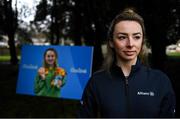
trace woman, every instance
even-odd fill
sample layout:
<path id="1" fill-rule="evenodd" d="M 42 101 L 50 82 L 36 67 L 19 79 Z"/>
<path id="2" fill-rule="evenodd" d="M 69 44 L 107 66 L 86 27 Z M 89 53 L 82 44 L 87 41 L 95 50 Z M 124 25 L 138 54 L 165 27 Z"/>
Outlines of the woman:
<path id="1" fill-rule="evenodd" d="M 143 48 L 145 44 L 145 31 L 143 19 L 138 14 L 131 10 L 126 10 L 121 13 L 113 20 L 109 30 L 107 46 L 108 53 L 105 61 L 103 70 L 97 72 L 93 74 L 86 87 L 84 91 L 81 103 L 80 117 L 130 117 L 173 117 L 175 112 L 175 97 L 173 89 L 170 81 L 166 75 L 160 71 L 152 69 L 143 65 L 140 57 L 143 51 Z"/>
<path id="2" fill-rule="evenodd" d="M 59 97 L 60 97 L 60 89 L 63 85 L 64 87 L 65 81 L 66 73 L 64 69 L 59 67 L 58 68 L 57 57 L 58 59 L 57 53 L 54 48 L 50 48 L 46 50 L 44 54 L 44 66 L 39 68 L 38 71 L 38 75 L 36 77 L 35 82 L 35 86 L 34 91 L 36 95 L 41 96 Z"/>

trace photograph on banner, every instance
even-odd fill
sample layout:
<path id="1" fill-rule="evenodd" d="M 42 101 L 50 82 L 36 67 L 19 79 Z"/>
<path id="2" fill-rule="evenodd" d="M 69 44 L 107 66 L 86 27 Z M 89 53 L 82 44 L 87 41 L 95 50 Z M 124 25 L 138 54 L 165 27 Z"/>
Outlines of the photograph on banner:
<path id="1" fill-rule="evenodd" d="M 28 45 L 24 45 L 23 47 L 22 45 L 21 56 L 21 60 L 19 68 L 19 72 L 16 90 L 17 95 L 18 94 L 23 94 L 35 96 L 42 96 L 59 98 L 72 99 L 80 100 L 81 99 L 84 88 L 91 75 L 93 59 L 93 47 L 85 46 L 56 46 L 52 45 L 48 46 L 40 46 Z"/>

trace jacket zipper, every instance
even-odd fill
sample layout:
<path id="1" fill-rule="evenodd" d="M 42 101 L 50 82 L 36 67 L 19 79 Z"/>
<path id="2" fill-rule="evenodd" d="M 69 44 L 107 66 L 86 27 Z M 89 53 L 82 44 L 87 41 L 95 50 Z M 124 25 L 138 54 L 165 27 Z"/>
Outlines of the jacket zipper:
<path id="1" fill-rule="evenodd" d="M 127 117 L 130 117 L 130 106 L 129 93 L 129 84 L 127 76 L 125 79 L 125 89 L 126 101 L 127 113 Z"/>
<path id="2" fill-rule="evenodd" d="M 128 82 L 128 78 L 125 78 L 125 94 L 127 98 L 129 94 L 128 95 L 129 91 L 128 93 L 129 89 L 128 91 L 129 87 L 128 84 L 129 86 Z"/>

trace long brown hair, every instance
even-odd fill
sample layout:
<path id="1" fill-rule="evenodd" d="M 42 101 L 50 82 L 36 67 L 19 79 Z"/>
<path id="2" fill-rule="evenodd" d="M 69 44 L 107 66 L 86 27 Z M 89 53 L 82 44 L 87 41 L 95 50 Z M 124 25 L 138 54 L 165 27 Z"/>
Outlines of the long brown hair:
<path id="1" fill-rule="evenodd" d="M 106 70 L 109 70 L 113 63 L 116 62 L 115 53 L 115 49 L 110 47 L 110 43 L 113 39 L 113 35 L 114 29 L 116 24 L 122 21 L 134 21 L 140 24 L 141 28 L 142 28 L 143 36 L 143 40 L 141 50 L 139 54 L 140 60 L 141 58 L 142 62 L 145 62 L 146 60 L 146 55 L 145 57 L 146 52 L 145 52 L 144 48 L 148 48 L 146 47 L 145 34 L 145 30 L 144 21 L 142 17 L 131 9 L 126 8 L 128 9 L 126 9 L 116 16 L 111 23 L 111 24 L 109 28 L 107 39 L 107 53 L 104 61 L 103 66 L 102 68 Z"/>

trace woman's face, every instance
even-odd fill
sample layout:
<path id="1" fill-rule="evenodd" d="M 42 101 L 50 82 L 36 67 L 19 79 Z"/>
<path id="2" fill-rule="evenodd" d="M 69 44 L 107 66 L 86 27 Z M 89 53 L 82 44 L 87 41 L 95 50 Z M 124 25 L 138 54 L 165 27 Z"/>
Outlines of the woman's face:
<path id="1" fill-rule="evenodd" d="M 47 50 L 45 57 L 45 61 L 48 65 L 53 66 L 55 64 L 56 56 L 54 51 L 49 50 L 48 52 Z"/>
<path id="2" fill-rule="evenodd" d="M 114 28 L 113 37 L 113 41 L 110 41 L 110 46 L 114 48 L 116 53 L 116 57 L 118 61 L 135 61 L 141 49 L 143 39 L 143 35 L 142 28 L 138 22 L 134 21 L 122 21 L 118 23 L 117 23 Z"/>

